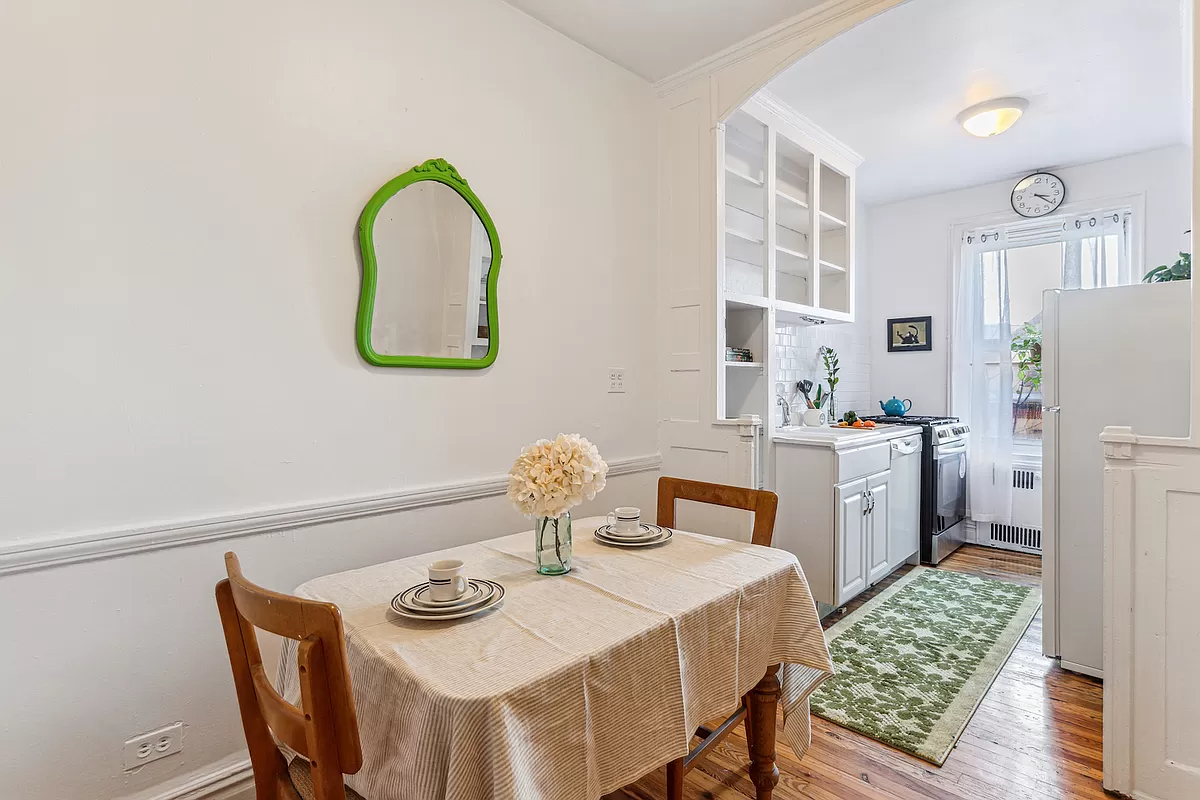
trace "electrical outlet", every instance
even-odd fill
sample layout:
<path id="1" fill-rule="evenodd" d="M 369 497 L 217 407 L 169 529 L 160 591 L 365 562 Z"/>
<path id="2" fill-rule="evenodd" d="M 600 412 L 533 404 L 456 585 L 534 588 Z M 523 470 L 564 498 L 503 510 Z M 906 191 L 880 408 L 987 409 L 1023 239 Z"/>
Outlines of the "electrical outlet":
<path id="1" fill-rule="evenodd" d="M 626 390 L 625 377 L 625 370 L 622 368 L 611 368 L 609 371 L 608 384 L 608 393 L 624 393 Z"/>
<path id="2" fill-rule="evenodd" d="M 181 752 L 183 743 L 183 722 L 177 722 L 162 728 L 133 737 L 124 743 L 124 767 L 126 771 L 134 770 L 146 764 L 173 754 Z"/>

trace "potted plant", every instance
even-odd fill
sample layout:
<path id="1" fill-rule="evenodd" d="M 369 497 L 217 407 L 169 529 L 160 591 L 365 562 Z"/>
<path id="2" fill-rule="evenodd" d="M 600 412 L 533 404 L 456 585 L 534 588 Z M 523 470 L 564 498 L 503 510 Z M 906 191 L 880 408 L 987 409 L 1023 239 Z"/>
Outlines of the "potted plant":
<path id="1" fill-rule="evenodd" d="M 1191 253 L 1180 252 L 1178 261 L 1171 265 L 1162 265 L 1152 270 L 1145 275 L 1142 282 L 1148 283 L 1157 282 L 1166 282 L 1178 280 L 1189 280 L 1191 276 Z"/>
<path id="2" fill-rule="evenodd" d="M 821 391 L 822 387 L 818 385 L 818 398 L 815 403 L 816 407 L 825 409 L 827 418 L 832 421 L 836 419 L 837 410 L 835 392 L 840 379 L 838 375 L 840 370 L 838 353 L 830 347 L 824 346 L 819 348 L 818 354 L 821 358 L 826 372 L 826 379 L 829 389 L 822 395 Z"/>

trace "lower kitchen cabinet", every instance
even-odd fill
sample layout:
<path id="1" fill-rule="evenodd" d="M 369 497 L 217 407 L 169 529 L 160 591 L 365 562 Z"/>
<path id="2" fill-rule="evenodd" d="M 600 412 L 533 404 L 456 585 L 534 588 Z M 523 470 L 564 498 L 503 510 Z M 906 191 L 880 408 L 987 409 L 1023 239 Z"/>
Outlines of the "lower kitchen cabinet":
<path id="1" fill-rule="evenodd" d="M 855 446 L 818 445 L 798 442 L 775 441 L 773 486 L 780 499 L 773 545 L 796 553 L 822 615 L 844 604 L 895 570 L 916 552 L 916 543 L 911 535 L 916 521 L 907 519 L 917 506 L 900 497 L 899 513 L 904 517 L 893 522 L 893 497 L 898 489 L 906 496 L 919 489 L 905 471 L 893 474 L 891 467 L 895 435 L 877 440 L 866 437 Z M 904 447 L 912 447 L 914 434 L 903 437 Z"/>
<path id="2" fill-rule="evenodd" d="M 891 473 L 889 471 L 868 478 L 866 491 L 869 504 L 864 519 L 864 537 L 868 544 L 868 583 L 873 584 L 885 577 L 892 571 L 892 555 L 894 551 L 889 512 L 889 490 Z"/>
<path id="3" fill-rule="evenodd" d="M 869 586 L 868 575 L 868 543 L 865 534 L 868 503 L 866 481 L 860 480 L 835 487 L 837 522 L 837 551 L 835 555 L 836 587 L 835 599 L 853 597 Z"/>
<path id="4" fill-rule="evenodd" d="M 865 478 L 834 486 L 836 508 L 837 550 L 835 557 L 836 585 L 835 606 L 843 604 L 891 572 L 890 533 L 888 521 L 888 486 L 890 470 Z"/>

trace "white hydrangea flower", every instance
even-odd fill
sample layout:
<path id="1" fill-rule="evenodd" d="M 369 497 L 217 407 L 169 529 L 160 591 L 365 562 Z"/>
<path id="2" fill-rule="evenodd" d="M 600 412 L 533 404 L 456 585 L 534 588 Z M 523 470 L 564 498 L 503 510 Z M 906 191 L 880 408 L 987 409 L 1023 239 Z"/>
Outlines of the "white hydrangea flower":
<path id="1" fill-rule="evenodd" d="M 533 517 L 558 517 L 587 500 L 592 500 L 605 486 L 608 466 L 600 456 L 597 448 L 587 439 L 576 434 L 560 434 L 554 441 L 542 439 L 524 448 L 509 473 L 508 498 L 521 513 Z"/>

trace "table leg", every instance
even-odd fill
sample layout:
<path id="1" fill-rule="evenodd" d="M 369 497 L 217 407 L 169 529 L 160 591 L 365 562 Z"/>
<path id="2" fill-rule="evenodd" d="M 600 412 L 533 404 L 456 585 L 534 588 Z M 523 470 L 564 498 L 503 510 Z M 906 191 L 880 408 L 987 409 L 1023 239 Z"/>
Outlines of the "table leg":
<path id="1" fill-rule="evenodd" d="M 776 731 L 777 709 L 781 686 L 778 676 L 780 665 L 769 666 L 762 680 L 749 692 L 749 726 L 753 733 L 748 737 L 751 758 L 750 777 L 755 786 L 757 800 L 771 800 L 774 788 L 779 780 L 779 771 L 776 765 Z"/>

